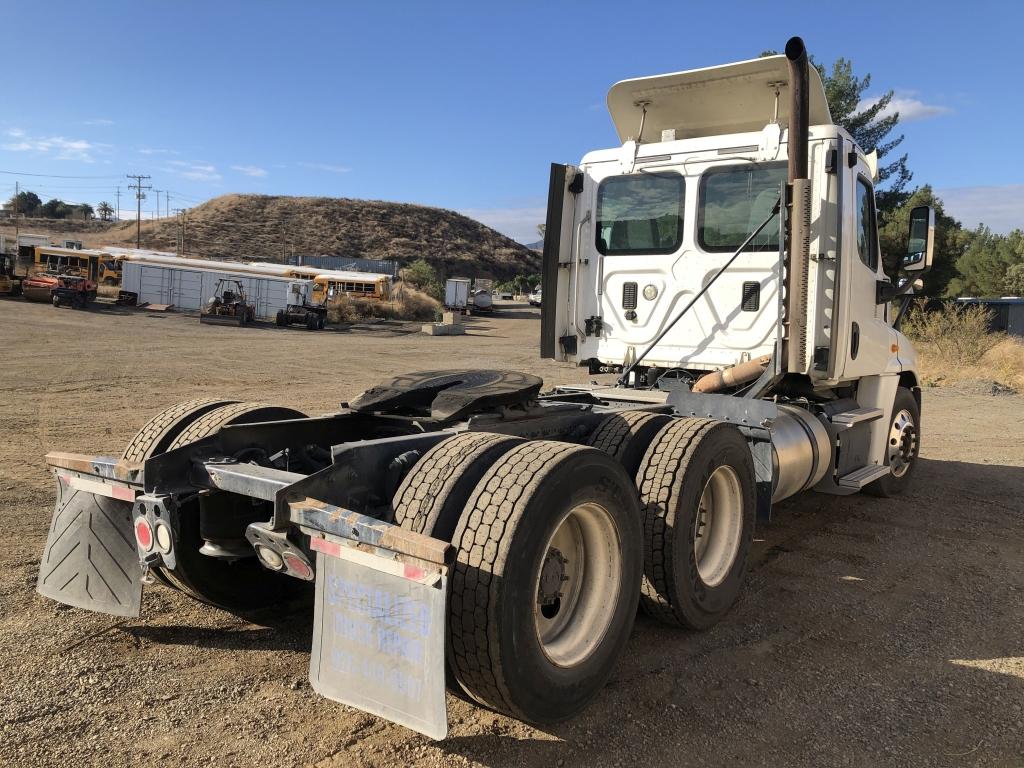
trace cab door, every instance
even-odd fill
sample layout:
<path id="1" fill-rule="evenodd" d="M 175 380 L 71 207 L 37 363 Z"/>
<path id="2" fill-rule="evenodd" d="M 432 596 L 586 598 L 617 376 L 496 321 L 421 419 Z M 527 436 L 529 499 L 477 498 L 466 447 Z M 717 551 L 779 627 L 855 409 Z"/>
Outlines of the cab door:
<path id="1" fill-rule="evenodd" d="M 892 354 L 891 346 L 895 340 L 895 333 L 887 321 L 885 304 L 877 303 L 877 282 L 884 279 L 878 240 L 876 207 L 870 172 L 861 158 L 845 177 L 844 231 L 841 268 L 843 286 L 839 289 L 843 299 L 839 314 L 838 355 L 843 364 L 836 368 L 837 377 L 847 379 L 884 373 Z"/>

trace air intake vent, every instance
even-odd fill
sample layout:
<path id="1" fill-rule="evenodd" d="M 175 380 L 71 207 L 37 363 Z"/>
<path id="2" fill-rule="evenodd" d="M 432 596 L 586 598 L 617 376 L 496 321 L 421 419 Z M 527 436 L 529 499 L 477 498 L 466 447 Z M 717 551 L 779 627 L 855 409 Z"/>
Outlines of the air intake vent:
<path id="1" fill-rule="evenodd" d="M 748 281 L 743 283 L 742 288 L 742 299 L 741 303 L 742 311 L 749 312 L 755 312 L 759 310 L 760 300 L 760 284 L 755 281 Z"/>
<path id="2" fill-rule="evenodd" d="M 622 308 L 626 310 L 631 310 L 636 309 L 638 297 L 638 284 L 635 282 L 627 282 L 623 284 L 622 303 Z"/>

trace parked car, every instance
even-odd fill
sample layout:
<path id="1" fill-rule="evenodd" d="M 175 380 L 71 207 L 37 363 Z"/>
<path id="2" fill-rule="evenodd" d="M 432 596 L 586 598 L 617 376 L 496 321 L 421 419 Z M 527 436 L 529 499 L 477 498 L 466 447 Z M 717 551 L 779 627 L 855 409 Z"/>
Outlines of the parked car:
<path id="1" fill-rule="evenodd" d="M 542 300 L 542 291 L 539 286 L 535 291 L 528 296 L 529 305 L 533 306 L 540 307 Z"/>

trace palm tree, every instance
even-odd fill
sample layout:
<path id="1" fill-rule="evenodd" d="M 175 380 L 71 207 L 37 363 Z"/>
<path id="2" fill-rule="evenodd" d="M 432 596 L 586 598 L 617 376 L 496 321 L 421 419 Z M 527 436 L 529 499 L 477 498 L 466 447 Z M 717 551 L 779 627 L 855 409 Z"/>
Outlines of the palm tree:
<path id="1" fill-rule="evenodd" d="M 110 203 L 102 200 L 97 207 L 97 211 L 102 221 L 108 221 L 112 220 L 114 210 Z"/>

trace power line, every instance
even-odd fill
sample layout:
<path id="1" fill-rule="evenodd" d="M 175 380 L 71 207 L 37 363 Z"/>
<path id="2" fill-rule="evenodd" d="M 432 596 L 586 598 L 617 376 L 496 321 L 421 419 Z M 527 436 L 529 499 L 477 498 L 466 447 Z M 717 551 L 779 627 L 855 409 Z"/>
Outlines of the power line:
<path id="1" fill-rule="evenodd" d="M 121 178 L 118 176 L 84 176 L 60 175 L 29 173 L 5 170 L 0 170 L 0 174 L 45 178 L 78 179 L 114 179 Z"/>

